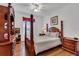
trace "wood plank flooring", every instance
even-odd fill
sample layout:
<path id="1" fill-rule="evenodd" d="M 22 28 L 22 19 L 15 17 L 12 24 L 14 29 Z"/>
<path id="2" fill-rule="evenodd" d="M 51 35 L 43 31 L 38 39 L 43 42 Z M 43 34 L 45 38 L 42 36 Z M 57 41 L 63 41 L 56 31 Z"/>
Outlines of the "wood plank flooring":
<path id="1" fill-rule="evenodd" d="M 60 47 L 56 47 L 58 48 L 52 49 L 43 53 L 41 53 L 37 56 L 74 56 L 76 55 L 72 53 L 65 50 Z"/>
<path id="2" fill-rule="evenodd" d="M 15 56 L 25 56 L 25 46 L 24 42 L 18 42 L 20 43 L 16 44 Z"/>
<path id="3" fill-rule="evenodd" d="M 21 52 L 21 44 L 16 44 L 15 56 L 20 56 Z"/>
<path id="4" fill-rule="evenodd" d="M 38 54 L 38 56 L 74 56 L 76 55 L 64 50 L 60 47 L 56 47 L 58 48 L 52 49 L 43 53 Z M 24 42 L 20 42 L 19 44 L 16 44 L 16 49 L 15 56 L 25 56 L 25 46 Z"/>

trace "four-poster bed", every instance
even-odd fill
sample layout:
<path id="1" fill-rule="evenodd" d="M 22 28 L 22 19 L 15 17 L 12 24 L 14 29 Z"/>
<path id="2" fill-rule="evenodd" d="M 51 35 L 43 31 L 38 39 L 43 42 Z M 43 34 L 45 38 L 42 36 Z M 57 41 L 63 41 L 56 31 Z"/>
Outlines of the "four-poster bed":
<path id="1" fill-rule="evenodd" d="M 46 29 L 47 27 L 46 32 L 47 30 L 50 34 L 51 32 L 51 36 L 48 36 L 48 34 L 42 35 L 44 36 L 39 36 L 39 33 L 38 36 L 34 35 L 33 30 L 33 19 L 34 21 L 33 16 L 32 14 L 30 20 L 29 18 L 30 22 L 30 40 L 27 36 L 27 27 L 26 29 L 27 24 L 26 24 L 28 20 L 28 18 L 26 18 L 25 23 L 25 42 L 26 50 L 26 54 L 30 55 L 31 56 L 36 55 L 41 52 L 52 48 L 58 46 L 62 44 L 63 35 L 62 37 L 63 33 L 61 30 L 63 29 L 61 28 L 62 29 L 60 29 L 56 27 L 52 27 L 48 28 L 48 23 L 47 25 Z M 62 27 L 62 23 L 61 26 Z M 52 35 L 53 35 L 53 36 L 52 37 Z M 55 37 L 54 38 L 54 36 L 55 36 Z"/>
<path id="2" fill-rule="evenodd" d="M 27 28 L 25 29 L 25 42 L 26 43 L 25 46 L 26 46 L 26 50 L 28 52 L 28 55 L 30 55 L 30 56 L 38 55 L 40 53 L 44 51 L 46 51 L 50 49 L 61 45 L 62 47 L 61 48 L 65 50 L 74 53 L 75 55 L 79 55 L 78 53 L 78 50 L 77 49 L 78 47 L 77 46 L 78 46 L 78 43 L 77 42 L 78 42 L 78 40 L 75 40 L 75 38 L 68 38 L 68 37 L 64 37 L 64 35 L 63 35 L 63 21 L 61 20 L 61 28 L 60 29 L 56 27 L 48 27 L 48 24 L 46 24 L 46 31 L 47 31 L 47 33 L 44 33 L 44 35 L 41 34 L 41 35 L 38 34 L 38 36 L 37 35 L 34 35 L 34 33 L 33 33 L 33 15 L 32 14 L 30 19 L 30 40 L 27 38 L 27 33 L 26 33 Z M 49 33 L 51 33 L 49 34 Z M 50 35 L 50 34 L 52 34 Z M 27 22 L 27 21 L 26 21 Z M 26 23 L 25 23 L 26 24 Z M 25 27 L 26 27 L 26 26 Z M 71 46 L 71 47 L 70 47 Z"/>

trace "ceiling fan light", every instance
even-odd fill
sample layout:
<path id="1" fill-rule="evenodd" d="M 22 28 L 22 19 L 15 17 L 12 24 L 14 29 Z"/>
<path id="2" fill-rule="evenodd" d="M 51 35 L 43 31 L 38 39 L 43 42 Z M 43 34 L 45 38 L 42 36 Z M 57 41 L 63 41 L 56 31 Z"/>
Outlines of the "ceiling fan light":
<path id="1" fill-rule="evenodd" d="M 42 7 L 42 5 L 38 3 L 32 3 L 31 6 L 31 10 L 33 10 L 35 12 L 40 12 L 40 11 Z"/>
<path id="2" fill-rule="evenodd" d="M 35 9 L 34 8 L 34 12 L 39 12 L 41 10 Z"/>

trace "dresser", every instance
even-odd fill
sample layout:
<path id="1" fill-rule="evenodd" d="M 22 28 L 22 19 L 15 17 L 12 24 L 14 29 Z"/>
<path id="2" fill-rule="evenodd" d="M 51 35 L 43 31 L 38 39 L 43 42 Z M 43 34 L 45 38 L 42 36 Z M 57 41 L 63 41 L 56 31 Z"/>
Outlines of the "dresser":
<path id="1" fill-rule="evenodd" d="M 68 37 L 64 37 L 63 42 L 63 47 L 62 48 L 67 51 L 77 54 L 77 40 L 73 38 Z"/>

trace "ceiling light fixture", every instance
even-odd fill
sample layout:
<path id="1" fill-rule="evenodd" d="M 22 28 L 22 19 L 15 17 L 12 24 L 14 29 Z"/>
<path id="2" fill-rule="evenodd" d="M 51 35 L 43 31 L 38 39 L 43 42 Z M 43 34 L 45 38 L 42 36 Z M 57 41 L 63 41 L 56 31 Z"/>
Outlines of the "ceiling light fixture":
<path id="1" fill-rule="evenodd" d="M 34 12 L 38 12 L 38 9 L 34 9 Z"/>
<path id="2" fill-rule="evenodd" d="M 32 3 L 31 5 L 31 9 L 35 12 L 40 12 L 40 11 L 42 7 L 42 5 L 38 3 Z"/>

